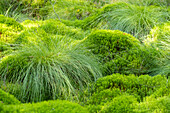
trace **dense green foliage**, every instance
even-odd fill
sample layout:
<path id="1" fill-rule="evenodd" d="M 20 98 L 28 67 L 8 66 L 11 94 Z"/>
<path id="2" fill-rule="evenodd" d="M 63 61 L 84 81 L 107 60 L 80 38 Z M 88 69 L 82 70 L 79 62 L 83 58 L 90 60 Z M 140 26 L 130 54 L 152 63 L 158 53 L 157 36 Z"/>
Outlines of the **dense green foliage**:
<path id="1" fill-rule="evenodd" d="M 12 95 L 8 93 L 7 93 L 1 89 L 0 90 L 0 103 L 7 104 L 18 104 L 21 102 L 19 101 Z"/>
<path id="2" fill-rule="evenodd" d="M 53 19 L 44 21 L 44 25 L 43 23 L 42 26 L 39 28 L 41 28 L 47 32 L 47 33 L 56 34 L 63 35 L 67 35 L 76 39 L 83 39 L 84 37 L 84 31 L 83 33 L 81 29 L 76 29 L 72 27 L 69 27 L 62 23 L 58 20 L 51 20 Z"/>
<path id="3" fill-rule="evenodd" d="M 161 110 L 165 111 L 169 110 L 168 106 L 169 102 L 170 90 L 169 91 L 170 83 L 170 82 L 167 82 L 167 80 L 165 76 L 158 75 L 154 77 L 153 77 L 146 75 L 142 75 L 139 77 L 132 75 L 127 75 L 129 76 L 118 74 L 115 74 L 108 76 L 98 79 L 94 86 L 94 90 L 92 96 L 88 102 L 87 103 L 90 112 L 104 112 L 108 113 L 113 112 L 138 112 L 147 110 L 147 108 L 150 108 L 149 112 L 157 110 Z M 158 104 L 158 100 L 159 102 L 163 100 L 162 104 Z M 165 99 L 168 99 L 166 103 Z M 159 101 L 159 98 L 161 98 L 161 100 Z M 156 102 L 155 103 L 155 104 L 152 103 Z"/>
<path id="4" fill-rule="evenodd" d="M 139 75 L 144 74 L 148 74 L 152 73 L 153 70 L 151 70 L 152 68 L 157 67 L 158 67 L 158 63 L 156 63 L 154 62 L 157 57 L 161 57 L 160 52 L 155 48 L 143 45 L 140 44 L 139 40 L 134 37 L 133 36 L 123 32 L 116 30 L 95 30 L 85 39 L 85 43 L 86 42 L 89 49 L 100 58 L 101 63 L 104 65 L 105 71 L 108 74 L 116 73 L 131 74 L 135 74 Z"/>
<path id="5" fill-rule="evenodd" d="M 165 76 L 158 75 L 153 77 L 146 75 L 142 75 L 139 77 L 135 77 L 137 76 L 131 75 L 127 76 L 119 74 L 115 74 L 101 78 L 96 82 L 94 87 L 95 91 L 99 92 L 104 90 L 107 89 L 118 88 L 122 91 L 125 91 L 131 94 L 132 92 L 132 94 L 140 96 L 140 99 L 142 99 L 146 96 L 148 96 L 152 94 L 157 90 L 160 88 L 165 87 L 167 87 L 168 88 L 170 84 L 166 82 L 168 81 L 167 80 Z"/>
<path id="6" fill-rule="evenodd" d="M 17 37 L 18 33 L 22 30 L 23 30 L 24 27 L 19 23 L 13 19 L 11 18 L 6 17 L 2 15 L 0 15 L 0 41 L 11 43 L 15 42 L 14 41 Z"/>
<path id="7" fill-rule="evenodd" d="M 133 113 L 169 113 L 170 109 L 170 34 L 170 4 L 168 0 L 0 0 L 0 113 L 24 112 L 22 113 L 39 112 L 80 113 Z"/>
<path id="8" fill-rule="evenodd" d="M 36 103 L 30 104 L 31 103 L 26 104 L 14 105 L 4 105 L 2 109 L 2 111 L 3 113 L 7 113 L 11 112 L 10 113 L 14 112 L 21 113 L 26 113 L 35 112 L 42 113 L 46 112 L 55 113 L 88 113 L 88 110 L 85 108 L 75 103 L 70 102 L 66 101 L 58 100 L 54 100 L 56 101 L 45 101 L 40 103 Z"/>

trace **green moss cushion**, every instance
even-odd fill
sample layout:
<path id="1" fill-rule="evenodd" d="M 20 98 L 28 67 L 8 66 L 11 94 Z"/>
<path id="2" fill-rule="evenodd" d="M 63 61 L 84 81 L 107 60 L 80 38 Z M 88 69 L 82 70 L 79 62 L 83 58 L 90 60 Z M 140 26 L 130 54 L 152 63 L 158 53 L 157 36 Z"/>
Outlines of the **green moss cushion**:
<path id="1" fill-rule="evenodd" d="M 122 112 L 129 113 L 141 113 L 142 111 L 146 111 L 143 113 L 149 113 L 158 111 L 162 111 L 166 113 L 169 109 L 169 105 L 170 101 L 169 102 L 170 90 L 170 83 L 168 79 L 164 76 L 158 75 L 153 77 L 146 75 L 137 76 L 133 75 L 126 75 L 118 74 L 119 73 L 97 79 L 97 81 L 94 85 L 93 91 L 94 91 L 90 99 L 87 103 L 89 111 L 92 113 L 96 112 L 107 113 L 118 113 Z"/>
<path id="2" fill-rule="evenodd" d="M 105 56 L 109 55 L 109 51 L 111 53 L 115 53 L 126 50 L 130 49 L 130 48 L 138 46 L 139 42 L 136 38 L 129 34 L 122 32 L 118 30 L 96 30 L 90 34 L 87 38 L 87 42 L 88 40 L 89 44 L 91 44 L 95 46 L 94 51 L 95 54 L 100 54 L 104 56 Z"/>
<path id="3" fill-rule="evenodd" d="M 168 91 L 162 92 L 163 93 L 162 95 L 164 95 L 168 94 L 169 91 L 170 93 L 170 90 L 168 90 L 168 87 L 170 87 L 170 84 L 167 84 L 167 78 L 164 76 L 158 75 L 153 77 L 146 75 L 142 75 L 139 77 L 132 75 L 127 76 L 125 75 L 118 74 L 115 74 L 108 76 L 98 79 L 98 80 L 95 84 L 95 88 L 96 92 L 98 92 L 102 91 L 106 89 L 111 89 L 118 88 L 122 91 L 126 92 L 130 94 L 137 95 L 135 96 L 139 99 L 137 100 L 141 100 L 145 97 L 154 94 L 158 89 L 166 87 Z M 160 96 L 161 96 L 161 94 L 159 94 Z M 159 93 L 161 92 L 157 92 Z"/>
<path id="4" fill-rule="evenodd" d="M 0 15 L 0 23 L 6 24 L 7 26 L 11 26 L 16 29 L 20 30 L 19 31 L 23 29 L 23 26 L 19 23 L 13 19 L 12 18 L 6 17 L 2 15 Z"/>
<path id="5" fill-rule="evenodd" d="M 139 47 L 140 43 L 139 40 L 134 37 L 131 35 L 118 30 L 95 30 L 86 38 L 85 42 L 90 50 L 99 57 L 101 62 L 104 64 L 104 68 L 109 69 L 105 72 L 108 74 L 111 74 L 115 72 L 124 73 L 128 70 L 122 69 L 125 68 L 130 69 L 132 65 L 137 68 L 140 61 L 140 59 L 136 58 L 136 52 L 128 52 L 129 50 L 134 49 L 134 51 L 138 51 L 137 50 L 140 46 Z"/>
<path id="6" fill-rule="evenodd" d="M 47 20 L 43 22 L 42 26 L 39 27 L 41 28 L 47 32 L 47 33 L 51 34 L 66 35 L 72 37 L 76 39 L 82 39 L 84 38 L 84 34 L 81 29 L 77 29 L 79 28 L 75 29 L 74 27 L 69 27 L 62 23 L 58 20 L 50 19 L 51 20 Z"/>
<path id="7" fill-rule="evenodd" d="M 1 89 L 0 90 L 0 103 L 7 104 L 18 104 L 21 102 L 18 100 L 12 95 L 6 92 Z"/>
<path id="8" fill-rule="evenodd" d="M 61 100 L 57 100 L 53 101 L 46 101 L 38 103 L 34 103 L 30 104 L 31 103 L 26 104 L 16 105 L 9 105 L 4 106 L 3 111 L 3 112 L 7 113 L 8 112 L 26 113 L 34 112 L 39 113 L 88 113 L 88 110 L 87 109 L 83 107 L 78 104 L 67 101 Z"/>
<path id="9" fill-rule="evenodd" d="M 22 25 L 13 19 L 8 17 L 6 17 L 2 15 L 0 15 L 0 41 L 11 43 L 14 43 L 16 38 L 17 38 L 19 34 L 24 28 Z"/>
<path id="10" fill-rule="evenodd" d="M 143 102 L 139 103 L 135 105 L 134 106 L 133 112 L 134 111 L 136 113 L 169 113 L 170 107 L 170 94 L 169 96 L 165 96 L 161 97 L 154 99 L 156 98 L 148 99 L 147 99 Z"/>

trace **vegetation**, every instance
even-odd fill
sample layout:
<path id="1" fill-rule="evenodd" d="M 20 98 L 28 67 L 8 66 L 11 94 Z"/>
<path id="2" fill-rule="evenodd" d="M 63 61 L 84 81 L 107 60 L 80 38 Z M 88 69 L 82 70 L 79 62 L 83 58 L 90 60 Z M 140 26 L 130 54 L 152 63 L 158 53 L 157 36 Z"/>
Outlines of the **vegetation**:
<path id="1" fill-rule="evenodd" d="M 0 113 L 6 113 L 19 112 L 28 113 L 32 112 L 77 113 L 79 112 L 88 113 L 169 113 L 170 109 L 170 18 L 169 0 L 0 0 Z"/>

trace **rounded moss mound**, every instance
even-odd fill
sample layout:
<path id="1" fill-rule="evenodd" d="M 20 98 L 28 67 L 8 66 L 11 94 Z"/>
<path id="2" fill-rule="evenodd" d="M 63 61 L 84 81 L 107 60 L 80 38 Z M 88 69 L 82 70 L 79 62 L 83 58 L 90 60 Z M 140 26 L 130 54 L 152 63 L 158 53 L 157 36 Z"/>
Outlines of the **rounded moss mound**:
<path id="1" fill-rule="evenodd" d="M 118 95 L 115 97 L 114 97 L 109 101 L 107 101 L 107 98 L 103 98 L 102 102 L 103 101 L 104 103 L 99 104 L 95 105 L 91 104 L 88 106 L 88 111 L 89 109 L 90 113 L 95 113 L 93 112 L 98 113 L 98 112 L 103 113 L 128 113 L 132 112 L 134 107 L 133 108 L 133 104 L 136 104 L 137 103 L 137 99 L 133 96 L 131 95 L 125 94 L 123 95 Z M 104 101 L 105 99 L 105 103 Z"/>
<path id="2" fill-rule="evenodd" d="M 111 89 L 106 89 L 99 92 L 94 92 L 92 96 L 88 102 L 87 103 L 87 104 L 94 105 L 99 105 L 99 104 L 103 105 L 104 103 L 112 101 L 113 99 L 114 98 L 123 94 L 124 94 L 124 92 L 120 92 L 122 91 L 118 88 L 115 88 Z"/>
<path id="3" fill-rule="evenodd" d="M 87 38 L 86 41 L 87 41 L 89 45 L 91 45 L 95 47 L 93 51 L 95 54 L 99 54 L 103 56 L 108 56 L 110 51 L 110 53 L 116 53 L 122 51 L 127 50 L 134 47 L 138 47 L 139 42 L 136 38 L 129 34 L 122 32 L 118 30 L 96 30 L 90 34 Z"/>
<path id="4" fill-rule="evenodd" d="M 132 36 L 132 35 L 122 32 L 118 30 L 95 30 L 85 39 L 85 43 L 86 43 L 88 48 L 95 54 L 100 57 L 101 62 L 104 64 L 106 69 L 108 68 L 109 70 L 110 71 L 106 70 L 107 74 L 111 74 L 117 71 L 124 73 L 121 71 L 123 67 L 127 67 L 128 69 L 128 62 L 124 62 L 123 64 L 125 64 L 122 66 L 116 66 L 119 65 L 119 62 L 113 62 L 113 60 L 115 60 L 119 58 L 120 62 L 121 61 L 123 60 L 118 57 L 122 57 L 126 52 L 132 49 L 138 50 L 140 44 L 139 40 Z M 135 60 L 139 60 L 133 56 L 135 55 L 133 54 L 127 57 L 127 56 L 123 59 L 131 61 Z M 135 64 L 136 66 L 136 62 L 134 62 Z M 131 58 L 131 59 L 128 58 L 132 57 Z"/>
<path id="5" fill-rule="evenodd" d="M 138 104 L 134 105 L 135 107 L 133 111 L 136 113 L 142 113 L 140 112 L 145 113 L 154 113 L 158 112 L 165 113 L 169 113 L 170 107 L 170 95 L 168 96 L 160 97 L 156 99 L 154 98 L 153 98 L 149 100 L 145 100 L 145 101 Z"/>
<path id="6" fill-rule="evenodd" d="M 133 112 L 137 113 L 143 110 L 143 111 L 147 111 L 149 109 L 148 111 L 154 111 L 156 107 L 159 110 L 167 111 L 170 102 L 165 102 L 165 98 L 169 101 L 169 98 L 167 98 L 170 94 L 170 84 L 165 76 L 158 75 L 153 77 L 146 75 L 137 76 L 133 75 L 128 75 L 117 74 L 119 73 L 104 77 L 98 79 L 94 85 L 93 90 L 92 96 L 86 104 L 88 105 L 88 108 L 91 113 L 98 112 L 110 113 L 112 112 L 116 113 L 125 112 Z M 157 104 L 159 100 L 160 104 Z M 162 100 L 159 99 L 163 98 L 162 99 Z"/>
<path id="7" fill-rule="evenodd" d="M 84 38 L 84 34 L 81 29 L 76 28 L 78 29 L 76 29 L 72 27 L 69 27 L 62 23 L 58 20 L 51 19 L 49 20 L 44 21 L 44 22 L 40 28 L 41 28 L 47 32 L 47 33 L 51 34 L 66 35 L 67 35 L 73 38 L 78 39 L 82 39 Z"/>
<path id="8" fill-rule="evenodd" d="M 0 15 L 0 41 L 11 43 L 14 43 L 15 41 L 15 40 L 19 34 L 21 30 L 25 29 L 24 28 L 21 24 L 14 20 L 14 19 L 6 17 L 2 15 Z"/>
<path id="9" fill-rule="evenodd" d="M 18 104 L 21 102 L 18 100 L 12 95 L 6 92 L 1 89 L 0 90 L 0 103 L 7 104 Z"/>
<path id="10" fill-rule="evenodd" d="M 0 15 L 0 23 L 5 24 L 8 26 L 10 26 L 18 30 L 19 31 L 23 30 L 24 27 L 19 23 L 13 19 L 12 18 L 6 17 L 2 15 Z"/>
<path id="11" fill-rule="evenodd" d="M 7 24 L 1 24 L 0 22 L 0 41 L 1 41 L 9 43 L 14 43 L 15 41 L 15 40 L 19 34 L 19 31 L 16 29 L 10 26 L 5 25 Z"/>
<path id="12" fill-rule="evenodd" d="M 44 42 L 45 40 L 47 44 L 48 40 L 50 40 L 50 38 L 54 38 L 55 37 L 57 38 L 62 37 L 58 35 L 54 36 L 56 35 L 46 33 L 44 30 L 38 27 L 30 27 L 32 28 L 28 28 L 22 31 L 18 36 L 15 41 L 15 43 L 20 44 L 36 43 L 38 43 L 42 41 L 43 40 Z M 36 25 L 35 23 L 34 25 Z"/>
<path id="13" fill-rule="evenodd" d="M 124 96 L 119 96 L 113 99 L 111 102 L 107 103 L 106 104 L 104 107 L 100 112 L 103 113 L 132 113 L 133 111 L 133 107 L 132 107 L 134 103 L 137 103 L 137 101 L 135 97 L 131 95 L 122 95 Z"/>
<path id="14" fill-rule="evenodd" d="M 77 99 L 77 92 L 82 90 L 90 83 L 98 78 L 102 76 L 100 72 L 100 67 L 96 61 L 92 54 L 85 55 L 86 50 L 82 48 L 80 49 L 81 46 L 79 44 L 64 38 L 49 38 L 48 43 L 45 41 L 41 41 L 33 43 L 26 45 L 21 49 L 14 52 L 10 55 L 6 56 L 0 60 L 0 74 L 1 78 L 5 77 L 8 81 L 21 84 L 21 92 L 18 96 L 19 100 L 24 101 L 41 101 L 45 99 L 54 99 L 58 98 L 73 99 Z"/>
<path id="15" fill-rule="evenodd" d="M 153 77 L 146 75 L 142 75 L 138 77 L 133 75 L 126 76 L 126 75 L 117 74 L 113 74 L 113 75 L 108 76 L 98 79 L 95 84 L 94 88 L 96 92 L 99 92 L 104 90 L 107 89 L 119 88 L 120 90 L 128 93 L 131 94 L 135 95 L 138 99 L 139 100 L 143 100 L 144 97 L 152 95 L 155 92 L 159 89 L 162 88 L 167 87 L 168 89 L 169 85 L 167 84 L 167 80 L 165 76 L 158 75 Z"/>
<path id="16" fill-rule="evenodd" d="M 3 112 L 7 113 L 5 112 L 9 112 L 26 113 L 34 112 L 43 113 L 89 113 L 87 109 L 83 107 L 76 103 L 74 103 L 67 101 L 60 100 L 56 100 L 54 101 L 46 101 L 38 103 L 28 104 L 16 105 L 4 106 L 3 111 Z"/>

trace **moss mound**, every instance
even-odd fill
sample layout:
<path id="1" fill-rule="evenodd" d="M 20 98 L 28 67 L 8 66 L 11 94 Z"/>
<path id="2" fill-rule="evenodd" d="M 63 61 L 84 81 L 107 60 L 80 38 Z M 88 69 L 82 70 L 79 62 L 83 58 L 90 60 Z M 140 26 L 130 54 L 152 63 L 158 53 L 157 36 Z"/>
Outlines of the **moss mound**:
<path id="1" fill-rule="evenodd" d="M 6 92 L 1 89 L 0 90 L 0 103 L 7 104 L 20 104 L 20 101 L 18 100 L 12 95 Z"/>
<path id="2" fill-rule="evenodd" d="M 6 17 L 2 15 L 0 15 L 0 23 L 5 24 L 8 26 L 10 26 L 20 31 L 21 30 L 23 30 L 23 26 L 12 18 Z"/>
<path id="3" fill-rule="evenodd" d="M 169 106 L 168 108 L 169 103 L 170 89 L 169 91 L 170 83 L 165 76 L 158 75 L 153 77 L 147 75 L 143 75 L 139 76 L 131 75 L 114 74 L 109 76 L 103 77 L 98 79 L 96 83 L 94 84 L 93 93 L 90 99 L 86 104 L 88 105 L 88 108 L 91 113 L 98 112 L 102 112 L 107 113 L 114 112 L 118 113 L 123 112 L 135 112 L 145 111 L 149 108 L 149 112 L 156 110 L 161 110 L 165 111 L 169 110 Z M 152 104 L 150 103 L 155 103 L 156 104 Z M 157 103 L 161 102 L 160 103 L 160 104 Z"/>
<path id="4" fill-rule="evenodd" d="M 88 113 L 88 110 L 87 109 L 83 107 L 78 104 L 67 101 L 61 100 L 56 100 L 54 101 L 46 101 L 38 103 L 34 103 L 30 104 L 31 103 L 26 104 L 14 105 L 4 105 L 3 108 L 2 112 L 6 113 L 10 112 L 25 113 L 36 112 L 40 113 L 44 112 L 48 113 L 46 112 L 55 113 Z"/>
<path id="5" fill-rule="evenodd" d="M 20 33 L 24 28 L 23 26 L 12 18 L 6 17 L 2 15 L 0 15 L 0 41 L 2 42 L 6 42 L 10 44 L 14 44 L 15 42 L 15 41 Z"/>
<path id="6" fill-rule="evenodd" d="M 142 75 L 138 77 L 133 75 L 126 76 L 124 75 L 118 74 L 115 74 L 108 76 L 98 79 L 98 80 L 95 84 L 95 91 L 99 92 L 104 90 L 107 89 L 118 88 L 122 91 L 128 92 L 128 93 L 140 96 L 139 100 L 140 99 L 141 101 L 144 97 L 149 96 L 155 92 L 160 88 L 166 87 L 170 87 L 169 85 L 170 85 L 168 82 L 167 84 L 167 78 L 164 76 L 159 75 L 152 77 L 148 75 Z"/>
<path id="7" fill-rule="evenodd" d="M 83 30 L 76 28 L 78 29 L 72 28 L 74 27 L 69 27 L 62 23 L 58 20 L 51 19 L 49 20 L 44 21 L 44 25 L 43 23 L 42 26 L 39 27 L 41 28 L 47 32 L 47 33 L 54 34 L 63 35 L 67 35 L 73 38 L 78 39 L 83 39 L 85 34 L 83 34 L 85 33 L 81 31 Z"/>
<path id="8" fill-rule="evenodd" d="M 95 54 L 100 57 L 100 61 L 104 64 L 104 66 L 106 69 L 107 74 L 111 74 L 115 72 L 124 73 L 129 73 L 132 65 L 137 69 L 139 66 L 138 67 L 138 62 L 140 62 L 140 59 L 135 57 L 136 53 L 135 52 L 131 52 L 131 55 L 128 51 L 132 50 L 137 51 L 140 47 L 140 42 L 136 38 L 129 34 L 122 32 L 118 30 L 94 30 L 85 40 L 85 42 L 91 51 Z M 125 68 L 126 66 L 126 70 Z M 127 60 L 129 61 L 126 61 Z M 129 68 L 129 71 L 128 70 Z"/>

